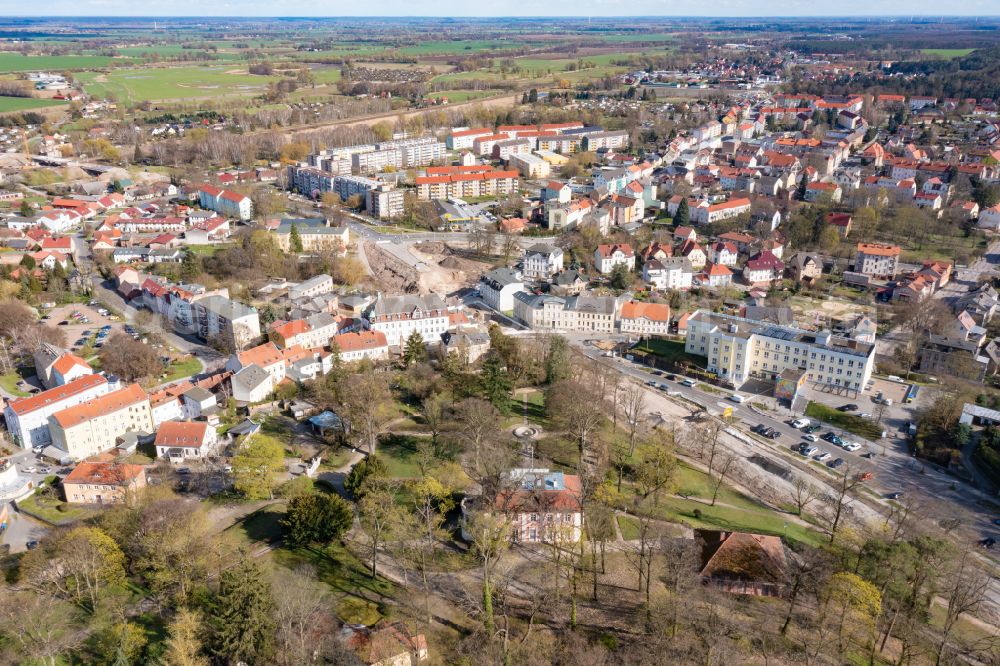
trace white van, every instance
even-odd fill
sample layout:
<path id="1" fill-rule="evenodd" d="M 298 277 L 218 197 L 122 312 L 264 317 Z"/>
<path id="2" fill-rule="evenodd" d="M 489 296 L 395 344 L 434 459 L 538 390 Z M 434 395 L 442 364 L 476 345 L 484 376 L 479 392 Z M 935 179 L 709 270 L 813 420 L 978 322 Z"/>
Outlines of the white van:
<path id="1" fill-rule="evenodd" d="M 735 403 L 740 404 L 744 403 L 746 399 L 745 397 L 737 394 L 731 394 L 728 399 Z"/>
<path id="2" fill-rule="evenodd" d="M 696 381 L 687 377 L 680 382 L 682 386 L 689 387 L 693 387 L 696 385 Z"/>
<path id="3" fill-rule="evenodd" d="M 804 418 L 800 418 L 793 421 L 791 425 L 795 428 L 798 429 L 804 428 L 810 424 L 809 420 Z"/>

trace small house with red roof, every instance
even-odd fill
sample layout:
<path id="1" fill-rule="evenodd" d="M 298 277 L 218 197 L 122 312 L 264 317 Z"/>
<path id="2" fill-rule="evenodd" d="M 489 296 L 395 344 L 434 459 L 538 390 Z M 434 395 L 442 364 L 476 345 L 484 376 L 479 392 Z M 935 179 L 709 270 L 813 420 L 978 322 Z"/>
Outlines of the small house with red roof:
<path id="1" fill-rule="evenodd" d="M 781 279 L 784 272 L 784 263 L 770 251 L 763 250 L 752 257 L 747 261 L 742 271 L 744 282 L 752 286 L 768 286 L 772 281 Z"/>

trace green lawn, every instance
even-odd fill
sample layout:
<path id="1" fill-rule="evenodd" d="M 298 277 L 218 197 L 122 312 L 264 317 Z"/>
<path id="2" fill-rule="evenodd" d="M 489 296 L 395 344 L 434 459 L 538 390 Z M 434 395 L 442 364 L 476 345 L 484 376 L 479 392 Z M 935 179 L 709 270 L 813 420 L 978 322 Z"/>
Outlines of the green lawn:
<path id="1" fill-rule="evenodd" d="M 15 396 L 24 397 L 30 394 L 17 387 L 18 382 L 23 379 L 22 375 L 17 371 L 12 371 L 12 372 L 0 375 L 0 387 L 6 392 Z"/>
<path id="2" fill-rule="evenodd" d="M 967 48 L 955 48 L 951 49 L 943 48 L 932 48 L 928 49 L 922 49 L 921 52 L 926 55 L 936 56 L 945 59 L 953 59 L 963 57 L 968 55 L 977 49 Z"/>
<path id="3" fill-rule="evenodd" d="M 820 532 L 793 522 L 792 516 L 787 516 L 775 511 L 764 509 L 752 511 L 719 505 L 712 506 L 706 501 L 689 500 L 673 497 L 662 498 L 658 507 L 652 511 L 654 516 L 673 522 L 683 522 L 694 528 L 733 530 L 782 536 L 791 541 L 796 541 L 815 546 L 819 546 L 827 541 L 827 537 Z"/>
<path id="4" fill-rule="evenodd" d="M 630 516 L 618 515 L 617 519 L 623 540 L 634 540 L 639 538 L 639 520 Z"/>
<path id="5" fill-rule="evenodd" d="M 447 91 L 431 92 L 426 94 L 424 99 L 432 100 L 441 97 L 446 97 L 450 103 L 459 103 L 494 95 L 501 91 L 489 90 L 445 90 Z"/>
<path id="6" fill-rule="evenodd" d="M 143 101 L 178 100 L 258 95 L 264 92 L 270 82 L 277 80 L 281 77 L 252 75 L 234 64 L 218 65 L 132 68 L 117 70 L 108 73 L 84 72 L 77 77 L 90 95 L 101 98 L 111 94 L 124 103 L 135 103 Z"/>
<path id="7" fill-rule="evenodd" d="M 188 250 L 197 255 L 210 257 L 223 250 L 231 247 L 235 244 L 229 243 L 215 243 L 217 244 L 193 245 L 186 245 L 184 249 Z"/>
<path id="8" fill-rule="evenodd" d="M 0 56 L 0 72 L 15 72 L 53 70 L 59 71 L 98 68 L 111 66 L 116 63 L 115 59 L 105 56 L 76 56 L 72 55 L 62 56 L 27 56 L 15 53 L 3 52 Z M 120 64 L 128 64 L 130 60 L 120 60 Z"/>
<path id="9" fill-rule="evenodd" d="M 806 416 L 814 418 L 873 441 L 881 438 L 882 427 L 873 421 L 853 414 L 842 412 L 821 403 L 810 401 L 805 412 Z"/>
<path id="10" fill-rule="evenodd" d="M 166 368 L 166 372 L 161 378 L 161 383 L 168 383 L 183 379 L 202 372 L 203 366 L 200 360 L 193 356 L 184 356 L 176 359 Z"/>
<path id="11" fill-rule="evenodd" d="M 315 567 L 319 581 L 327 585 L 332 595 L 337 614 L 344 622 L 373 624 L 390 612 L 385 603 L 390 600 L 397 589 L 392 583 L 382 578 L 371 579 L 366 565 L 338 542 L 323 548 L 292 547 L 281 543 L 284 532 L 281 522 L 285 512 L 284 505 L 271 505 L 249 515 L 230 529 L 250 542 L 265 543 L 278 546 L 270 554 L 275 563 L 292 570 L 306 564 Z"/>
<path id="12" fill-rule="evenodd" d="M 393 434 L 383 439 L 379 444 L 376 452 L 379 459 L 385 463 L 390 477 L 397 478 L 416 478 L 421 475 L 417 461 L 418 457 L 416 446 L 419 440 L 427 438 L 411 435 L 403 435 Z"/>
<path id="13" fill-rule="evenodd" d="M 62 525 L 91 517 L 96 512 L 93 508 L 79 505 L 67 504 L 60 499 L 56 499 L 43 495 L 37 494 L 17 503 L 20 509 L 29 514 L 55 525 Z M 66 509 L 62 512 L 56 507 L 62 506 Z"/>
<path id="14" fill-rule="evenodd" d="M 681 340 L 670 340 L 658 338 L 647 338 L 632 348 L 632 352 L 649 353 L 666 361 L 676 363 L 686 362 L 703 368 L 706 360 L 702 357 L 693 355 L 685 352 L 685 342 Z"/>
<path id="15" fill-rule="evenodd" d="M 66 106 L 68 102 L 63 100 L 11 97 L 0 96 L 0 113 L 9 113 L 58 106 Z"/>

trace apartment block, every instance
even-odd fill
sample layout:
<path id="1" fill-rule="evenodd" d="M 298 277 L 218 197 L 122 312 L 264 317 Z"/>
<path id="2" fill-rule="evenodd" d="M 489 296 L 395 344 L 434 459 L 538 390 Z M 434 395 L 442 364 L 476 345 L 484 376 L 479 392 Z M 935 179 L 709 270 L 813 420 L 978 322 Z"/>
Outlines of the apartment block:
<path id="1" fill-rule="evenodd" d="M 48 419 L 53 445 L 69 454 L 71 458 L 82 459 L 116 447 L 118 438 L 129 432 L 152 432 L 154 428 L 150 403 L 146 393 L 138 383 L 126 387 L 54 413 Z"/>
<path id="2" fill-rule="evenodd" d="M 370 330 L 383 333 L 389 346 L 393 347 L 403 345 L 408 337 L 415 331 L 421 334 L 425 342 L 438 341 L 442 333 L 447 331 L 449 323 L 449 314 L 444 302 L 440 297 L 434 294 L 424 296 L 408 295 L 386 297 L 380 295 L 367 311 L 366 316 Z"/>
<path id="3" fill-rule="evenodd" d="M 868 243 L 858 243 L 855 260 L 854 271 L 880 279 L 893 279 L 898 271 L 899 258 L 901 250 L 899 246 L 886 244 Z"/>
<path id="4" fill-rule="evenodd" d="M 14 443 L 24 448 L 50 444 L 52 440 L 49 429 L 49 417 L 59 411 L 82 403 L 105 394 L 110 388 L 104 375 L 91 374 L 62 385 L 27 397 L 9 400 L 3 412 L 7 429 Z"/>
<path id="5" fill-rule="evenodd" d="M 544 178 L 549 176 L 551 172 L 551 164 L 544 159 L 536 155 L 530 154 L 511 154 L 508 159 L 508 166 L 518 171 L 522 177 L 529 178 Z"/>
<path id="6" fill-rule="evenodd" d="M 815 332 L 698 309 L 688 320 L 685 345 L 686 353 L 707 357 L 707 369 L 739 388 L 751 377 L 774 380 L 787 370 L 804 372 L 808 381 L 816 385 L 826 385 L 861 392 L 874 370 L 875 345 L 835 335 L 828 331 Z"/>

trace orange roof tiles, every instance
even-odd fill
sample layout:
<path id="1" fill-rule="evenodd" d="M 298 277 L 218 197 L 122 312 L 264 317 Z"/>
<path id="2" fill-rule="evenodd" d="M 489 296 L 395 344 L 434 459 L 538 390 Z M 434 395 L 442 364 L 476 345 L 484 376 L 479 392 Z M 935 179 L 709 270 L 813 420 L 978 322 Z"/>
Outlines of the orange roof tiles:
<path id="1" fill-rule="evenodd" d="M 209 425 L 205 422 L 183 422 L 169 421 L 162 424 L 157 432 L 155 440 L 155 446 L 162 446 L 192 448 L 199 448 L 205 443 Z"/>
<path id="2" fill-rule="evenodd" d="M 135 383 L 129 386 L 57 412 L 52 416 L 62 428 L 69 428 L 84 423 L 97 417 L 115 412 L 140 402 L 148 400 L 148 396 L 139 384 Z"/>
<path id="3" fill-rule="evenodd" d="M 52 365 L 53 370 L 64 376 L 75 366 L 80 366 L 92 371 L 91 366 L 83 359 L 77 355 L 70 352 L 66 352 L 59 357 Z"/>
<path id="4" fill-rule="evenodd" d="M 338 349 L 343 352 L 351 352 L 382 348 L 387 346 L 387 340 L 384 334 L 380 331 L 361 331 L 363 332 L 346 333 L 337 335 L 333 337 Z"/>
<path id="5" fill-rule="evenodd" d="M 868 243 L 858 243 L 857 250 L 862 253 L 875 256 L 898 256 L 901 251 L 900 247 L 895 245 Z"/>
<path id="6" fill-rule="evenodd" d="M 94 374 L 85 376 L 61 386 L 41 392 L 35 395 L 10 401 L 8 405 L 13 412 L 19 416 L 30 413 L 88 390 L 107 383 L 106 377 Z"/>
<path id="7" fill-rule="evenodd" d="M 641 318 L 664 323 L 669 322 L 670 318 L 670 308 L 668 304 L 648 303 L 637 301 L 627 301 L 622 305 L 621 314 L 621 319 L 636 319 Z"/>
<path id="8" fill-rule="evenodd" d="M 78 464 L 63 481 L 63 485 L 89 484 L 112 485 L 124 485 L 130 483 L 144 473 L 144 467 L 140 465 L 99 461 L 85 461 Z"/>
<path id="9" fill-rule="evenodd" d="M 258 346 L 237 354 L 237 358 L 243 367 L 255 364 L 263 368 L 274 364 L 283 360 L 281 352 L 273 342 L 269 342 Z"/>

